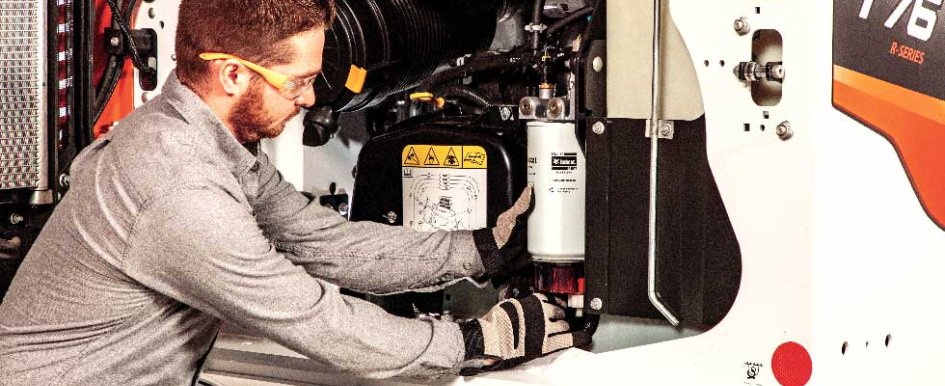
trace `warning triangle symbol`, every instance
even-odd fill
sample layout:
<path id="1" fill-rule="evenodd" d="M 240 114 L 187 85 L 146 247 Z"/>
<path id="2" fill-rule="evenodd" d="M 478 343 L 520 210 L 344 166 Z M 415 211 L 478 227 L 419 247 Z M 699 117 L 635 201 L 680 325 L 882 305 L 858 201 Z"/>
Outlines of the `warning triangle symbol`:
<path id="1" fill-rule="evenodd" d="M 444 165 L 445 166 L 459 166 L 459 163 L 458 159 L 455 154 L 454 149 L 451 147 L 448 152 L 445 158 Z"/>
<path id="2" fill-rule="evenodd" d="M 403 162 L 403 165 L 420 165 L 420 162 L 418 157 L 413 147 L 411 147 L 408 152 L 408 153 Z"/>
<path id="3" fill-rule="evenodd" d="M 435 153 L 433 147 L 431 147 L 428 152 L 425 159 L 424 164 L 425 165 L 435 166 L 439 166 L 440 164 L 438 158 L 437 158 Z"/>

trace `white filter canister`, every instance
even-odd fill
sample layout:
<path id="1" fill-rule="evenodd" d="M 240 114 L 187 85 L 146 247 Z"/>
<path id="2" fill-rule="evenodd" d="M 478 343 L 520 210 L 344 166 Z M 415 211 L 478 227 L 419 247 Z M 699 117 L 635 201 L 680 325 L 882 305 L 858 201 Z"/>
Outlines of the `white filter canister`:
<path id="1" fill-rule="evenodd" d="M 527 124 L 528 181 L 534 188 L 535 207 L 529 218 L 528 227 L 528 250 L 536 262 L 565 263 L 582 262 L 584 258 L 586 175 L 585 158 L 577 140 L 574 123 L 546 122 L 532 121 Z"/>

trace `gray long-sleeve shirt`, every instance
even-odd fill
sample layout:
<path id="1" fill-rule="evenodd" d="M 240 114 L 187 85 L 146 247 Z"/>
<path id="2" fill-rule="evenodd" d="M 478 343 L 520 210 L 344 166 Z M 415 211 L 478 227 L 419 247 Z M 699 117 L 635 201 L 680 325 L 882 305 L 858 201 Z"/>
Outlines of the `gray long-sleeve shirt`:
<path id="1" fill-rule="evenodd" d="M 257 157 L 240 145 L 207 105 L 172 75 L 158 98 L 136 110 L 121 125 L 89 146 L 73 161 L 71 189 L 54 212 L 16 276 L 0 308 L 0 385 L 158 385 L 189 384 L 224 319 L 332 367 L 370 377 L 405 376 L 434 376 L 455 373 L 464 355 L 462 335 L 454 323 L 397 318 L 370 303 L 342 295 L 333 284 L 366 292 L 382 293 L 439 286 L 463 277 L 478 277 L 485 272 L 470 231 L 423 233 L 371 223 L 348 222 L 330 210 L 310 202 L 283 179 L 262 153 Z"/>

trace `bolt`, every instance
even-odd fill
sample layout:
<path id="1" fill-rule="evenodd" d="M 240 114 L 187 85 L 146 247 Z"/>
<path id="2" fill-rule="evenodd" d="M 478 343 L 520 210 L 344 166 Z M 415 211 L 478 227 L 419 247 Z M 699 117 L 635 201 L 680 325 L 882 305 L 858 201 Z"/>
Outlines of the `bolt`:
<path id="1" fill-rule="evenodd" d="M 592 67 L 595 72 L 601 72 L 604 68 L 604 63 L 602 58 L 598 56 L 599 57 L 595 57 L 592 61 Z"/>
<path id="2" fill-rule="evenodd" d="M 172 54 L 171 56 L 171 60 L 174 61 L 178 60 L 177 59 L 177 58 L 176 54 Z"/>
<path id="3" fill-rule="evenodd" d="M 499 111 L 501 120 L 506 121 L 510 119 L 512 115 L 512 111 L 510 107 L 506 106 L 502 106 Z"/>
<path id="4" fill-rule="evenodd" d="M 790 139 L 793 135 L 793 131 L 789 121 L 785 121 L 781 123 L 776 127 L 776 133 L 781 140 L 786 140 Z"/>
<path id="5" fill-rule="evenodd" d="M 11 225 L 16 225 L 23 222 L 25 219 L 21 214 L 17 213 L 13 213 L 9 216 L 8 220 Z"/>
<path id="6" fill-rule="evenodd" d="M 733 26 L 734 30 L 740 35 L 744 35 L 750 32 L 751 28 L 748 22 L 746 17 L 740 17 L 734 21 Z"/>
<path id="7" fill-rule="evenodd" d="M 527 99 L 523 99 L 520 104 L 519 109 L 520 109 L 520 113 L 524 115 L 529 115 L 533 114 L 533 109 L 531 104 L 529 100 Z"/>
<path id="8" fill-rule="evenodd" d="M 122 40 L 118 37 L 111 37 L 109 41 L 110 45 L 113 47 L 117 47 L 120 45 L 121 41 Z"/>
<path id="9" fill-rule="evenodd" d="M 347 217 L 349 208 L 347 203 L 340 203 L 338 207 L 338 212 L 343 216 Z"/>
<path id="10" fill-rule="evenodd" d="M 770 67 L 769 71 L 770 77 L 774 80 L 780 81 L 784 79 L 785 75 L 785 70 L 782 64 L 775 64 Z"/>
<path id="11" fill-rule="evenodd" d="M 659 132 L 660 136 L 666 137 L 670 136 L 672 132 L 672 128 L 670 124 L 666 123 L 661 123 L 659 127 Z"/>
<path id="12" fill-rule="evenodd" d="M 70 181 L 70 176 L 67 174 L 61 174 L 59 180 L 59 182 L 60 186 L 65 188 L 69 187 L 71 180 Z"/>
<path id="13" fill-rule="evenodd" d="M 143 92 L 141 96 L 142 101 L 143 103 L 147 103 L 151 98 L 151 93 L 149 92 Z"/>
<path id="14" fill-rule="evenodd" d="M 602 301 L 600 298 L 593 298 L 590 303 L 590 305 L 591 309 L 596 310 L 601 310 L 603 306 Z"/>
<path id="15" fill-rule="evenodd" d="M 391 224 L 395 223 L 398 217 L 396 213 L 393 211 L 389 211 L 385 217 L 388 221 Z"/>
<path id="16" fill-rule="evenodd" d="M 562 108 L 560 100 L 556 99 L 555 99 L 550 102 L 548 106 L 548 110 L 550 117 L 558 117 L 562 112 Z"/>
<path id="17" fill-rule="evenodd" d="M 592 126 L 592 130 L 594 133 L 599 135 L 604 133 L 606 127 L 605 126 L 603 122 L 598 121 Z"/>

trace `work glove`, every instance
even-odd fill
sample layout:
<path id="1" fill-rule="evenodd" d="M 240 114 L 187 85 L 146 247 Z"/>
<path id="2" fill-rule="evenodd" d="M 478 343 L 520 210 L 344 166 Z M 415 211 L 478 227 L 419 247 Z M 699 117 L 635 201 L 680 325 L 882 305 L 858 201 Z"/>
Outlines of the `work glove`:
<path id="1" fill-rule="evenodd" d="M 495 281 L 502 282 L 515 272 L 532 265 L 527 250 L 527 220 L 534 206 L 532 198 L 532 190 L 530 186 L 525 188 L 512 207 L 498 216 L 496 227 L 480 229 L 473 232 L 475 243 L 487 275 Z"/>
<path id="2" fill-rule="evenodd" d="M 9 259 L 14 259 L 20 257 L 21 239 L 15 236 L 9 239 L 0 237 L 0 260 Z"/>
<path id="3" fill-rule="evenodd" d="M 499 303 L 481 318 L 459 323 L 464 338 L 465 348 L 465 360 L 460 375 L 474 375 L 482 372 L 508 368 L 554 352 L 589 343 L 593 331 L 582 330 L 570 331 L 571 326 L 565 318 L 566 313 L 561 302 L 545 295 L 536 293 L 517 299 L 509 299 Z"/>

